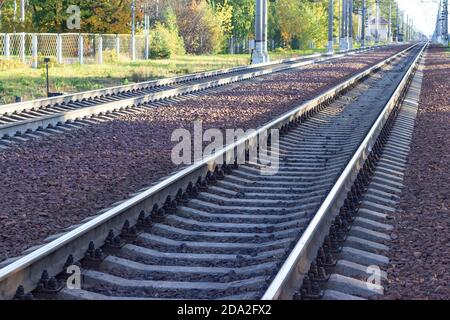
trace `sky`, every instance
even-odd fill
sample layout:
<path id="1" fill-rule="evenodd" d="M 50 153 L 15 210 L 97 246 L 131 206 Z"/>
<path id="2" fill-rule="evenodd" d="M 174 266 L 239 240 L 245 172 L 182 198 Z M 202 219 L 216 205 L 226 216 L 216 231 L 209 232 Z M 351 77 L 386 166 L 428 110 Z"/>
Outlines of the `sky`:
<path id="1" fill-rule="evenodd" d="M 400 9 L 406 11 L 404 12 L 412 18 L 417 30 L 427 35 L 432 35 L 435 29 L 437 12 L 438 12 L 439 0 L 398 0 L 399 5 Z"/>

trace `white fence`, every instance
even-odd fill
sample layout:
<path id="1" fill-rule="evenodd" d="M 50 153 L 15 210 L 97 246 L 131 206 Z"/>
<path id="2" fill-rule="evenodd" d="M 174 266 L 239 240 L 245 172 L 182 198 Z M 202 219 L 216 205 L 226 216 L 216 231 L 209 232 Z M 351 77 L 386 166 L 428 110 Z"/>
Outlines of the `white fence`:
<path id="1" fill-rule="evenodd" d="M 54 57 L 58 63 L 63 64 L 78 63 L 82 64 L 87 63 L 102 63 L 106 60 L 119 61 L 126 60 L 135 61 L 149 58 L 149 36 L 137 35 L 133 37 L 129 35 L 93 34 L 44 34 L 16 33 L 14 34 L 0 34 L 0 57 L 6 59 L 18 59 L 36 69 L 42 57 Z"/>

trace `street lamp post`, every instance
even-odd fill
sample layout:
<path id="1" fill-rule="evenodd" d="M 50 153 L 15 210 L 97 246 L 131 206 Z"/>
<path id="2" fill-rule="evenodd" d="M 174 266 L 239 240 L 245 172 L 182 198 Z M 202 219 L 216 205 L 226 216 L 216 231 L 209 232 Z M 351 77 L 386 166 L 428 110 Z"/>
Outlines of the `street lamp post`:
<path id="1" fill-rule="evenodd" d="M 46 65 L 46 87 L 47 97 L 51 96 L 50 95 L 49 90 L 49 66 L 50 58 L 46 57 L 45 59 L 44 57 L 44 62 Z"/>

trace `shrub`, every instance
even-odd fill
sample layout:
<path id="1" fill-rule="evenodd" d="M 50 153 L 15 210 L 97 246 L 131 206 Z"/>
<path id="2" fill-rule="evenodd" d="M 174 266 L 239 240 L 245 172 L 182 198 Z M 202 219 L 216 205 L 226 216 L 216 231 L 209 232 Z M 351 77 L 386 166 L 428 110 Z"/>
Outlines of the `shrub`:
<path id="1" fill-rule="evenodd" d="M 274 51 L 275 53 L 284 54 L 288 52 L 288 50 L 284 48 L 280 47 L 277 47 Z"/>
<path id="2" fill-rule="evenodd" d="M 217 53 L 221 50 L 225 37 L 222 29 L 224 21 L 219 21 L 210 5 L 206 1 L 202 0 L 203 1 L 190 1 L 192 2 L 179 1 L 174 8 L 176 15 L 180 33 L 184 40 L 187 52 L 194 54 Z"/>
<path id="3" fill-rule="evenodd" d="M 106 63 L 112 63 L 117 62 L 118 59 L 116 50 L 114 49 L 108 49 L 103 51 L 103 61 Z"/>
<path id="4" fill-rule="evenodd" d="M 8 60 L 4 59 L 0 59 L 0 70 L 3 71 L 19 68 L 24 67 L 26 66 L 19 60 L 14 59 Z"/>
<path id="5" fill-rule="evenodd" d="M 181 55 L 185 53 L 183 42 L 176 31 L 177 30 L 171 30 L 162 24 L 158 22 L 150 33 L 150 56 L 153 58 L 169 58 L 173 55 Z"/>

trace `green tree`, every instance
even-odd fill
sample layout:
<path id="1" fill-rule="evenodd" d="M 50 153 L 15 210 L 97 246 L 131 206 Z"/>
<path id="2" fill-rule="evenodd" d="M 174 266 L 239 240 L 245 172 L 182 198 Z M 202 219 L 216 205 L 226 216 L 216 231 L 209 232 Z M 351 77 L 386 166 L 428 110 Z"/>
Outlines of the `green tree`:
<path id="1" fill-rule="evenodd" d="M 327 18 L 327 1 L 290 0 L 278 0 L 274 6 L 272 26 L 278 20 L 279 30 L 283 46 L 289 48 L 293 47 L 296 48 L 300 47 L 305 48 L 310 41 L 317 46 L 321 46 L 325 45 L 327 34 L 328 23 Z"/>
<path id="2" fill-rule="evenodd" d="M 158 21 L 152 29 L 150 35 L 150 39 L 151 43 L 150 48 L 150 52 L 152 57 L 161 58 L 170 58 L 174 54 L 181 55 L 185 54 L 184 44 L 182 39 L 179 35 L 179 32 L 175 13 L 171 7 L 166 7 L 163 17 L 162 22 Z"/>
<path id="3" fill-rule="evenodd" d="M 210 5 L 214 7 L 218 5 L 224 5 L 226 2 L 232 9 L 232 17 L 231 21 L 232 27 L 233 32 L 232 33 L 235 38 L 244 38 L 248 37 L 253 33 L 254 21 L 255 0 L 209 0 Z"/>

